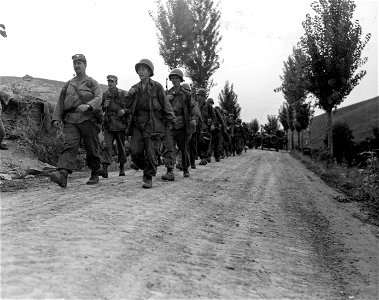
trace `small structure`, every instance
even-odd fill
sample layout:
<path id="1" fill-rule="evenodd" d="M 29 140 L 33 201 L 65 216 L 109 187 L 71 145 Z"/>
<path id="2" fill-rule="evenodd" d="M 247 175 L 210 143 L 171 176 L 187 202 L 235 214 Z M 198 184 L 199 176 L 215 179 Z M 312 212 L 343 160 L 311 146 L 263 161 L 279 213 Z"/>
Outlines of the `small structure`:
<path id="1" fill-rule="evenodd" d="M 23 78 L 24 81 L 32 81 L 34 78 L 31 76 L 27 74 L 27 76 L 26 74 Z"/>

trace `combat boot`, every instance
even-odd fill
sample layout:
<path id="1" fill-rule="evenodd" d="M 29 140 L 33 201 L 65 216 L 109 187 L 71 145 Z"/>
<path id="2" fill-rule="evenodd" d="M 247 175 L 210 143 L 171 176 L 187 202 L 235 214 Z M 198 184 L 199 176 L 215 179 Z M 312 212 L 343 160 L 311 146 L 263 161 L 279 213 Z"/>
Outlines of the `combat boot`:
<path id="1" fill-rule="evenodd" d="M 162 175 L 161 179 L 167 181 L 174 181 L 175 179 L 175 177 L 172 169 L 170 168 L 168 168 L 167 171 L 167 173 L 163 175 Z"/>
<path id="2" fill-rule="evenodd" d="M 189 178 L 190 176 L 189 170 L 188 169 L 184 169 L 183 172 L 183 177 L 185 178 Z"/>
<path id="3" fill-rule="evenodd" d="M 196 165 L 194 161 L 192 164 L 191 162 L 191 169 L 196 169 Z"/>
<path id="4" fill-rule="evenodd" d="M 209 157 L 205 160 L 209 163 L 211 163 L 211 158 Z"/>
<path id="5" fill-rule="evenodd" d="M 65 188 L 67 187 L 67 180 L 68 174 L 67 170 L 63 169 L 60 169 L 60 170 L 52 172 L 50 175 L 50 181 L 55 183 L 59 185 L 60 187 Z"/>
<path id="6" fill-rule="evenodd" d="M 216 162 L 220 162 L 220 158 L 215 158 L 215 160 Z"/>
<path id="7" fill-rule="evenodd" d="M 99 173 L 98 174 L 104 178 L 108 178 L 108 166 L 107 164 L 103 164 L 103 168 L 99 170 Z"/>
<path id="8" fill-rule="evenodd" d="M 119 176 L 125 176 L 124 164 L 121 164 L 120 162 Z"/>
<path id="9" fill-rule="evenodd" d="M 207 160 L 205 159 L 201 159 L 201 163 L 200 161 L 199 165 L 206 165 L 207 164 Z"/>
<path id="10" fill-rule="evenodd" d="M 182 164 L 181 163 L 177 163 L 176 166 L 177 169 L 182 170 L 183 170 Z"/>
<path id="11" fill-rule="evenodd" d="M 98 183 L 99 181 L 98 171 L 93 171 L 92 170 L 91 175 L 87 183 L 85 184 L 89 185 L 93 185 Z"/>
<path id="12" fill-rule="evenodd" d="M 144 184 L 142 185 L 142 189 L 143 188 L 147 189 L 152 188 L 152 176 L 146 175 L 144 173 L 143 178 Z"/>

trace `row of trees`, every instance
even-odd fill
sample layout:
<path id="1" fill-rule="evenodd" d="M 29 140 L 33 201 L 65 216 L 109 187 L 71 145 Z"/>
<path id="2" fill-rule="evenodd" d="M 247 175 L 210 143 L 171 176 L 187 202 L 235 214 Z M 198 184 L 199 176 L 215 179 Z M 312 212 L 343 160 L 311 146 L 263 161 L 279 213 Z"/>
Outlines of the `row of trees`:
<path id="1" fill-rule="evenodd" d="M 311 5 L 315 13 L 313 17 L 307 13 L 303 26 L 305 32 L 284 65 L 281 86 L 273 91 L 282 92 L 286 101 L 279 110 L 279 119 L 285 130 L 292 130 L 292 148 L 293 146 L 293 130 L 300 132 L 308 127 L 313 113 L 311 102 L 307 101 L 310 95 L 316 98 L 315 105 L 325 111 L 327 116 L 327 150 L 330 156 L 333 157 L 332 119 L 332 111 L 337 108 L 365 75 L 367 71 L 358 69 L 367 61 L 367 57 L 361 58 L 362 51 L 372 35 L 368 34 L 362 38 L 362 29 L 357 20 L 353 22 L 353 14 L 356 6 L 353 0 L 318 0 Z"/>

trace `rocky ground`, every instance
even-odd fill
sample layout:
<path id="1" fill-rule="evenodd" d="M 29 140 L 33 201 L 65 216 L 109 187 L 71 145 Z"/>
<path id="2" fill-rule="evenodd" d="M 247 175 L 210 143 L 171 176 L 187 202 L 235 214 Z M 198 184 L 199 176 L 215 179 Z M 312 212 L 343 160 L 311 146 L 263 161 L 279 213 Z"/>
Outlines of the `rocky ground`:
<path id="1" fill-rule="evenodd" d="M 3 182 L 1 197 L 1 298 L 146 299 L 378 299 L 378 239 L 376 228 L 364 222 L 355 203 L 342 203 L 334 199 L 344 196 L 327 186 L 288 153 L 263 150 L 248 150 L 247 153 L 203 166 L 191 171 L 191 178 L 185 180 L 177 169 L 175 182 L 163 182 L 160 178 L 165 168 L 160 167 L 152 189 L 142 189 L 142 172 L 128 169 L 124 178 L 115 171 L 95 186 L 86 186 L 88 174 L 79 173 L 69 178 L 68 187 L 63 189 L 49 182 L 46 177 L 40 177 Z M 16 182 L 25 182 L 21 189 L 17 188 Z"/>

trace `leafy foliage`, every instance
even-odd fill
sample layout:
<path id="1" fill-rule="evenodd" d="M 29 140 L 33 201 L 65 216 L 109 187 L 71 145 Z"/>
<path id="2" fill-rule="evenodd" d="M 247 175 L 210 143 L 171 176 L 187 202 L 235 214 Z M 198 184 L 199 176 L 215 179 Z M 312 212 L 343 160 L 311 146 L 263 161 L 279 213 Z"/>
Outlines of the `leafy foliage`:
<path id="1" fill-rule="evenodd" d="M 338 106 L 366 74 L 365 70 L 357 71 L 367 61 L 367 57 L 361 58 L 361 53 L 372 35 L 368 34 L 361 40 L 362 29 L 358 21 L 352 21 L 354 11 L 356 6 L 353 0 L 319 0 L 311 4 L 315 14 L 314 18 L 307 14 L 305 22 L 303 22 L 303 26 L 305 33 L 301 40 L 301 45 L 306 57 L 307 65 L 306 69 L 307 71 L 306 89 L 316 96 L 318 106 L 326 111 L 328 116 L 328 148 L 331 155 L 332 153 L 332 110 Z"/>
<path id="2" fill-rule="evenodd" d="M 254 135 L 255 134 L 258 133 L 260 128 L 258 120 L 256 118 L 252 120 L 253 121 L 247 124 L 250 129 Z"/>
<path id="3" fill-rule="evenodd" d="M 218 45 L 221 40 L 221 36 L 219 32 L 221 12 L 212 0 L 168 0 L 165 6 L 158 0 L 157 5 L 158 9 L 156 17 L 150 11 L 150 13 L 157 27 L 157 31 L 160 54 L 163 58 L 165 62 L 170 68 L 183 67 L 186 69 L 186 74 L 192 81 L 195 88 L 203 87 L 209 90 L 213 85 L 213 81 L 211 77 L 220 66 Z"/>
<path id="4" fill-rule="evenodd" d="M 278 117 L 274 115 L 268 115 L 267 118 L 267 123 L 263 125 L 263 128 L 266 133 L 271 134 L 275 133 L 280 130 L 280 126 Z"/>
<path id="5" fill-rule="evenodd" d="M 233 88 L 233 84 L 229 85 L 229 81 L 226 81 L 226 82 L 222 91 L 220 92 L 218 97 L 220 106 L 223 110 L 227 110 L 229 113 L 233 113 L 235 117 L 235 118 L 239 118 L 241 109 L 240 105 L 238 103 L 238 97 L 234 91 Z"/>

